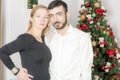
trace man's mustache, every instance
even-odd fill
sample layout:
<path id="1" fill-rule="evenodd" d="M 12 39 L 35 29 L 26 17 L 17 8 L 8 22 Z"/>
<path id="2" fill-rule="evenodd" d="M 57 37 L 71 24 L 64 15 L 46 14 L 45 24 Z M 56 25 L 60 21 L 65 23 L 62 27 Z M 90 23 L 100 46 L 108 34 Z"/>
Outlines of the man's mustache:
<path id="1" fill-rule="evenodd" d="M 57 21 L 53 24 L 55 25 L 61 23 Z"/>

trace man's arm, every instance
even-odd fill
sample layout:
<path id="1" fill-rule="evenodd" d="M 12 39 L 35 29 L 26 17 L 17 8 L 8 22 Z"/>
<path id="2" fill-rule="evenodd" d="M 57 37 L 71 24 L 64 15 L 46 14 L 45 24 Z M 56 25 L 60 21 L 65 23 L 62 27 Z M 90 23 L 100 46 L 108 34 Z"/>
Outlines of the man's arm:
<path id="1" fill-rule="evenodd" d="M 90 35 L 85 35 L 81 43 L 82 44 L 81 47 L 81 55 L 82 53 L 81 59 L 82 57 L 81 63 L 82 68 L 81 71 L 82 69 L 81 77 L 82 75 L 82 80 L 92 80 L 92 72 L 91 68 L 93 63 L 93 51 L 90 37 L 88 36 Z"/>

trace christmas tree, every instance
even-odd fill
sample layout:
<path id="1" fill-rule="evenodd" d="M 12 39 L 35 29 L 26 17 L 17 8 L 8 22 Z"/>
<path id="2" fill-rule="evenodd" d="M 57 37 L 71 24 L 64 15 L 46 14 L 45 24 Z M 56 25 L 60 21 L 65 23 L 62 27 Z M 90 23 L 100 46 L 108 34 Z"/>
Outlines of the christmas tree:
<path id="1" fill-rule="evenodd" d="M 28 9 L 32 9 L 35 5 L 38 5 L 38 0 L 27 0 L 27 7 Z"/>
<path id="2" fill-rule="evenodd" d="M 114 78 L 113 80 L 115 80 L 115 75 L 116 76 L 119 76 L 120 72 L 120 55 L 118 49 L 117 43 L 117 39 L 116 39 L 111 27 L 110 26 L 105 18 L 106 14 L 107 11 L 104 8 L 101 3 L 101 0 L 81 0 L 81 10 L 79 12 L 80 14 L 78 23 L 77 28 L 90 34 L 93 48 L 94 55 L 94 59 L 92 69 L 92 80 L 111 80 L 113 76 Z"/>

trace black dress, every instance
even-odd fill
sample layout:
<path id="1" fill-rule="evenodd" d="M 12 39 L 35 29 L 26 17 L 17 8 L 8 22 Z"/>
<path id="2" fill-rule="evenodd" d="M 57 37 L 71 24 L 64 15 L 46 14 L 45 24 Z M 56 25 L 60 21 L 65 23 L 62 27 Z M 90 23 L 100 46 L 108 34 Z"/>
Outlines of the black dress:
<path id="1" fill-rule="evenodd" d="M 14 67 L 15 67 L 15 66 L 9 56 L 10 55 L 16 52 L 20 52 L 21 59 L 22 65 L 22 67 L 27 69 L 29 74 L 30 74 L 35 77 L 31 80 L 50 80 L 50 77 L 48 69 L 49 67 L 49 63 L 51 59 L 51 53 L 49 49 L 45 44 L 40 42 L 35 39 L 32 35 L 26 33 L 21 35 L 17 38 L 17 39 L 10 43 L 6 45 L 1 48 L 0 49 L 0 57 L 3 62 L 10 70 Z"/>

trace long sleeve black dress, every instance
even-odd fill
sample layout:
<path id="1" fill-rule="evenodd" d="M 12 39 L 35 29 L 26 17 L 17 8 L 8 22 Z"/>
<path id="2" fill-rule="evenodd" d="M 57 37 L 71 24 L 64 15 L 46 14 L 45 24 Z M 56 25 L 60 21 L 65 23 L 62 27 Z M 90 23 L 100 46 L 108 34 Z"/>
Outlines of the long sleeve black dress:
<path id="1" fill-rule="evenodd" d="M 20 52 L 21 59 L 22 65 L 22 67 L 27 69 L 29 74 L 33 75 L 35 77 L 31 80 L 49 80 L 50 78 L 48 69 L 49 67 L 49 63 L 51 59 L 51 53 L 49 49 L 45 44 L 40 42 L 35 39 L 32 35 L 26 33 L 21 35 L 17 38 L 17 39 L 10 43 L 6 45 L 1 48 L 0 49 L 0 58 L 3 62 L 10 70 L 14 68 L 15 66 L 11 59 L 10 59 L 9 55 L 10 55 L 16 52 Z"/>

